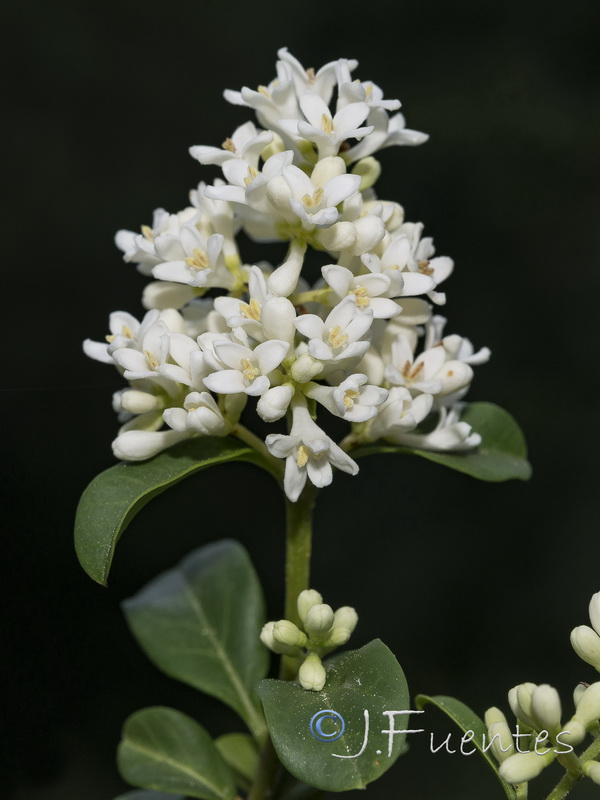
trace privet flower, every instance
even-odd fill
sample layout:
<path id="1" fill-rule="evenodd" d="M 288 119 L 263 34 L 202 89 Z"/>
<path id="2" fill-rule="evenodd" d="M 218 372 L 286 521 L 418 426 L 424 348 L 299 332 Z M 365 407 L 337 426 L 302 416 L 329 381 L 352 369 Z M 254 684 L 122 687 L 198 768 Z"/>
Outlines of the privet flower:
<path id="1" fill-rule="evenodd" d="M 123 310 L 111 314 L 106 342 L 85 341 L 86 355 L 115 366 L 128 384 L 113 400 L 122 426 L 112 448 L 119 459 L 142 460 L 191 437 L 237 435 L 243 408 L 270 424 L 286 419 L 289 432 L 266 433 L 265 447 L 273 457 L 285 461 L 284 487 L 289 500 L 296 501 L 308 480 L 319 488 L 331 483 L 334 468 L 355 475 L 359 468 L 345 449 L 379 439 L 409 447 L 451 452 L 476 448 L 481 439 L 461 417 L 462 400 L 473 379 L 474 368 L 490 356 L 486 347 L 476 352 L 469 340 L 457 334 L 444 335 L 445 318 L 433 314 L 433 306 L 445 303 L 446 295 L 438 289 L 455 268 L 451 258 L 436 254 L 432 238 L 423 234 L 423 223 L 407 221 L 398 202 L 377 197 L 374 187 L 382 169 L 375 155 L 386 146 L 423 144 L 427 135 L 407 128 L 396 98 L 386 98 L 379 85 L 356 78 L 357 61 L 339 58 L 316 70 L 306 69 L 284 48 L 279 51 L 275 78 L 262 85 L 224 93 L 228 101 L 255 115 L 224 136 L 221 145 L 194 145 L 189 152 L 198 163 L 219 167 L 223 174 L 210 185 L 199 182 L 181 211 L 171 213 L 159 207 L 139 232 L 120 230 L 115 238 L 125 260 L 150 279 L 141 298 L 147 313 L 140 321 Z M 265 244 L 264 261 L 246 264 L 238 238 L 241 232 Z M 342 447 L 326 433 L 331 415 L 345 420 L 352 430 Z M 600 666 L 600 659 L 589 633 L 575 635 L 574 646 Z M 305 263 L 308 251 L 317 251 L 321 278 L 312 286 L 307 281 Z M 269 262 L 268 242 L 288 243 L 282 262 Z M 600 623 L 600 600 L 590 610 L 596 632 Z M 349 628 L 337 627 L 340 642 Z"/>

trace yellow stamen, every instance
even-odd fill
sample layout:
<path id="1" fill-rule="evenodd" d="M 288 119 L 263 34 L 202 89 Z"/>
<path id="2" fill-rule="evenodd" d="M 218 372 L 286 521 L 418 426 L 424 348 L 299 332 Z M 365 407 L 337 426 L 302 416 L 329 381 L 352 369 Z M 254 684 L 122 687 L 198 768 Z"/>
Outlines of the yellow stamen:
<path id="1" fill-rule="evenodd" d="M 144 354 L 149 365 L 152 370 L 156 370 L 159 365 L 153 354 L 149 350 L 144 350 Z"/>
<path id="2" fill-rule="evenodd" d="M 319 205 L 324 196 L 324 192 L 323 188 L 319 187 L 314 192 L 312 196 L 307 193 L 303 196 L 302 201 L 305 207 L 310 208 Z"/>
<path id="3" fill-rule="evenodd" d="M 240 304 L 241 313 L 245 317 L 256 321 L 260 321 L 261 315 L 261 305 L 255 298 L 251 299 L 249 304 L 243 303 Z"/>
<path id="4" fill-rule="evenodd" d="M 341 329 L 338 325 L 330 330 L 328 340 L 332 347 L 337 348 L 341 347 L 348 340 L 348 335 L 344 333 L 341 333 Z"/>
<path id="5" fill-rule="evenodd" d="M 370 298 L 367 293 L 367 287 L 358 286 L 348 294 L 354 294 L 356 298 L 356 304 L 358 307 L 365 308 L 370 305 Z"/>
<path id="6" fill-rule="evenodd" d="M 322 123 L 322 129 L 327 135 L 331 135 L 333 131 L 333 121 L 331 117 L 325 114 L 322 114 L 321 125 Z"/>
<path id="7" fill-rule="evenodd" d="M 123 325 L 122 330 L 122 335 L 126 337 L 126 338 L 133 339 L 133 334 L 131 330 L 128 325 Z"/>
<path id="8" fill-rule="evenodd" d="M 202 270 L 209 267 L 209 263 L 207 255 L 200 249 L 197 248 L 193 250 L 193 256 L 185 258 L 185 263 L 190 267 L 198 270 Z"/>
<path id="9" fill-rule="evenodd" d="M 348 409 L 352 408 L 354 404 L 354 399 L 359 396 L 359 392 L 355 390 L 347 390 L 344 395 L 343 402 L 344 406 Z"/>
<path id="10" fill-rule="evenodd" d="M 301 468 L 305 466 L 309 459 L 309 450 L 305 445 L 301 445 L 298 449 L 297 458 L 297 465 Z"/>
<path id="11" fill-rule="evenodd" d="M 258 175 L 258 171 L 254 167 L 250 165 L 248 169 L 248 177 L 244 178 L 244 182 L 246 186 L 250 186 L 250 185 Z"/>
<path id="12" fill-rule="evenodd" d="M 227 137 L 222 143 L 222 148 L 230 152 L 235 153 L 236 149 L 235 145 L 233 141 L 230 137 Z"/>
<path id="13" fill-rule="evenodd" d="M 263 85 L 259 85 L 257 91 L 265 96 L 270 98 L 271 94 L 267 87 Z"/>
<path id="14" fill-rule="evenodd" d="M 108 343 L 112 343 L 115 339 L 116 337 L 113 335 L 106 335 L 106 337 L 105 338 Z"/>
<path id="15" fill-rule="evenodd" d="M 420 363 L 413 368 L 409 375 L 410 379 L 414 380 L 421 372 L 424 368 L 424 363 L 422 360 Z"/>
<path id="16" fill-rule="evenodd" d="M 314 83 L 315 77 L 315 71 L 313 67 L 306 69 L 307 80 L 308 79 L 310 83 Z"/>
<path id="17" fill-rule="evenodd" d="M 432 275 L 434 271 L 429 265 L 431 263 L 427 260 L 422 260 L 418 262 L 418 270 L 421 274 L 428 275 Z"/>
<path id="18" fill-rule="evenodd" d="M 147 225 L 142 225 L 141 228 L 142 233 L 144 237 L 150 241 L 153 241 L 154 237 L 154 235 L 151 227 Z"/>
<path id="19" fill-rule="evenodd" d="M 252 381 L 260 374 L 260 370 L 256 367 L 253 364 L 249 359 L 241 359 L 241 365 L 243 368 L 242 374 L 245 380 Z"/>

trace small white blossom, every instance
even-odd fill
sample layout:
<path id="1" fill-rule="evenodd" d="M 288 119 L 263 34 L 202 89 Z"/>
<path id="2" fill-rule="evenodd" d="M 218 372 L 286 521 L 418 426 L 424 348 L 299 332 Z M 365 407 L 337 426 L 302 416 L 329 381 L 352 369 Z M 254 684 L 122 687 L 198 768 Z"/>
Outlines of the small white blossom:
<path id="1" fill-rule="evenodd" d="M 377 407 L 384 403 L 388 396 L 388 391 L 377 386 L 367 384 L 367 376 L 363 374 L 352 374 L 336 387 L 332 387 L 316 384 L 309 384 L 304 390 L 305 394 L 320 403 L 332 413 L 350 422 L 361 423 L 373 418 L 377 413 Z"/>
<path id="2" fill-rule="evenodd" d="M 345 297 L 329 314 L 325 320 L 313 314 L 305 314 L 298 317 L 295 323 L 298 331 L 308 338 L 308 352 L 314 358 L 325 363 L 337 362 L 352 358 L 358 358 L 364 355 L 369 346 L 368 341 L 362 340 L 370 328 L 373 318 L 373 312 L 369 309 L 358 313 L 354 297 Z"/>
<path id="3" fill-rule="evenodd" d="M 258 396 L 264 394 L 270 387 L 269 374 L 281 364 L 289 349 L 289 343 L 279 340 L 269 340 L 258 345 L 252 350 L 240 344 L 223 340 L 218 340 L 213 342 L 213 349 L 221 371 L 213 372 L 204 378 L 204 385 L 212 391 L 223 394 L 238 393 L 242 392 L 252 396 Z"/>

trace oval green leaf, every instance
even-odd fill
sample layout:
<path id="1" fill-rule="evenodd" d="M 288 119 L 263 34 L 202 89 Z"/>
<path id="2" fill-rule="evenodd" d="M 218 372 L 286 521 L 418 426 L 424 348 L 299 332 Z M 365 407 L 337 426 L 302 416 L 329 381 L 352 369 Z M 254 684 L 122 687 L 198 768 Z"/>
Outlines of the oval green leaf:
<path id="1" fill-rule="evenodd" d="M 84 491 L 78 506 L 75 523 L 75 545 L 80 564 L 90 577 L 102 585 L 106 584 L 118 539 L 134 517 L 151 499 L 183 479 L 207 467 L 234 460 L 250 461 L 262 465 L 260 458 L 255 452 L 235 439 L 218 437 L 198 437 L 176 445 L 147 461 L 131 463 L 122 462 L 97 475 Z"/>
<path id="2" fill-rule="evenodd" d="M 401 453 L 414 454 L 484 481 L 500 482 L 512 479 L 528 480 L 531 476 L 531 466 L 527 460 L 527 447 L 522 431 L 513 417 L 505 410 L 491 403 L 479 402 L 466 406 L 461 416 L 461 420 L 467 422 L 482 438 L 481 444 L 475 450 L 463 452 L 445 453 L 391 445 L 385 443 L 362 446 L 351 452 L 354 458 L 377 453 L 397 454 Z"/>
<path id="3" fill-rule="evenodd" d="M 426 705 L 430 704 L 438 708 L 446 714 L 464 733 L 473 732 L 473 736 L 469 739 L 469 743 L 475 747 L 493 771 L 503 788 L 508 800 L 516 800 L 517 796 L 514 787 L 506 782 L 500 777 L 497 763 L 490 754 L 487 728 L 483 720 L 465 704 L 454 698 L 447 696 L 429 696 L 420 694 L 415 699 L 417 709 L 423 709 Z M 485 742 L 488 746 L 484 750 Z"/>
<path id="4" fill-rule="evenodd" d="M 261 587 L 246 550 L 236 541 L 224 540 L 201 548 L 189 555 L 175 568 L 157 577 L 132 598 L 123 603 L 123 609 L 131 631 L 146 654 L 156 666 L 167 674 L 221 700 L 235 710 L 247 724 L 255 737 L 260 738 L 265 735 L 265 723 L 255 691 L 256 684 L 268 673 L 269 653 L 260 640 L 260 632 L 266 620 L 264 599 Z"/>
<path id="5" fill-rule="evenodd" d="M 222 758 L 208 733 L 197 723 L 185 714 L 166 707 L 152 707 L 136 712 L 126 720 L 117 758 L 119 770 L 123 778 L 132 785 L 161 792 L 176 793 L 205 800 L 232 800 L 235 796 L 235 784 L 231 771 Z"/>
<path id="6" fill-rule="evenodd" d="M 262 681 L 258 687 L 273 744 L 283 765 L 297 779 L 310 786 L 327 791 L 341 791 L 363 788 L 386 771 L 403 751 L 409 704 L 409 694 L 403 671 L 391 651 L 378 639 L 360 649 L 342 654 L 326 664 L 328 673 L 325 687 L 321 692 L 306 691 L 298 684 L 272 680 Z M 402 733 L 389 733 L 392 729 Z"/>
<path id="7" fill-rule="evenodd" d="M 238 786 L 247 791 L 250 787 L 258 771 L 260 756 L 256 743 L 249 735 L 241 733 L 229 733 L 221 736 L 214 741 L 225 762 L 232 768 Z"/>

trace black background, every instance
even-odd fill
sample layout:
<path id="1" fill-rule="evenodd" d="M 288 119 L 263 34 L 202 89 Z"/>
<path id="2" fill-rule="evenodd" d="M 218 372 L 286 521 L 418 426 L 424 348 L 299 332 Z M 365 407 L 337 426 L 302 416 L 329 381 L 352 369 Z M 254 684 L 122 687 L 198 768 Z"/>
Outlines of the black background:
<path id="1" fill-rule="evenodd" d="M 588 597 L 600 588 L 597 512 L 598 386 L 597 314 L 600 193 L 600 8 L 594 0 L 573 0 L 567 4 L 424 0 L 418 3 L 221 3 L 192 0 L 106 0 L 101 4 L 23 0 L 4 9 L 5 200 L 3 245 L 3 451 L 2 641 L 8 671 L 3 681 L 2 777 L 9 800 L 110 800 L 123 788 L 113 763 L 123 718 L 143 705 L 169 704 L 196 716 L 216 736 L 238 724 L 216 703 L 161 675 L 147 662 L 125 629 L 118 603 L 197 546 L 229 535 L 245 543 L 263 580 L 271 619 L 281 615 L 283 511 L 281 499 L 268 478 L 243 465 L 223 466 L 173 489 L 139 515 L 120 545 L 108 591 L 93 584 L 79 569 L 72 547 L 72 521 L 79 493 L 93 476 L 113 463 L 109 445 L 117 428 L 109 399 L 122 382 L 109 367 L 84 359 L 80 340 L 104 336 L 109 312 L 120 307 L 139 316 L 143 278 L 122 262 L 111 238 L 118 228 L 139 229 L 157 205 L 175 211 L 186 206 L 188 189 L 216 174 L 189 159 L 189 144 L 218 144 L 249 116 L 222 100 L 222 89 L 266 83 L 273 77 L 277 48 L 286 45 L 308 67 L 344 56 L 360 60 L 355 76 L 378 83 L 389 97 L 400 97 L 409 127 L 429 132 L 432 140 L 423 147 L 384 150 L 379 196 L 403 203 L 408 220 L 423 220 L 439 251 L 455 258 L 456 272 L 447 284 L 449 328 L 494 351 L 491 363 L 478 369 L 470 399 L 495 401 L 515 414 L 527 434 L 535 478 L 528 484 L 485 485 L 417 459 L 365 459 L 358 479 L 339 474 L 318 505 L 313 581 L 332 605 L 352 604 L 360 611 L 356 647 L 379 635 L 399 657 L 413 692 L 454 694 L 481 712 L 491 704 L 507 709 L 506 691 L 518 681 L 550 682 L 560 689 L 570 714 L 570 693 L 577 680 L 595 678 L 567 644 L 571 627 L 586 623 Z M 426 738 L 414 739 L 410 754 L 367 791 L 372 798 L 503 797 L 485 766 L 463 756 L 429 755 Z M 425 726 L 443 738 L 452 726 L 432 713 Z M 276 258 L 274 249 L 252 247 L 247 259 Z M 578 787 L 574 797 L 596 796 L 592 785 Z"/>

